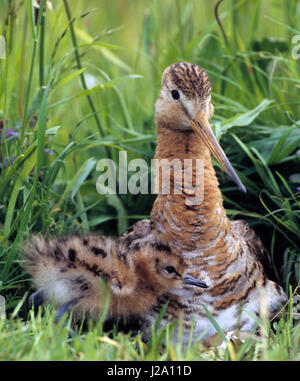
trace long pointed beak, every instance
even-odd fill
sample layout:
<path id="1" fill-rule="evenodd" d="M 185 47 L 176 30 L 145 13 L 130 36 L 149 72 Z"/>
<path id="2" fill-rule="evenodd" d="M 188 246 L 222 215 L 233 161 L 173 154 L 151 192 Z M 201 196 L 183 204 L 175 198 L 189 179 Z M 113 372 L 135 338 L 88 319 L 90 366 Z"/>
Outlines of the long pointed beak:
<path id="1" fill-rule="evenodd" d="M 216 139 L 211 128 L 208 118 L 205 112 L 201 111 L 194 120 L 191 120 L 191 127 L 196 133 L 205 143 L 218 162 L 221 166 L 226 172 L 234 181 L 237 185 L 240 190 L 244 193 L 246 193 L 246 189 L 236 173 Z"/>
<path id="2" fill-rule="evenodd" d="M 208 288 L 208 286 L 205 282 L 198 280 L 190 275 L 186 275 L 182 280 L 184 284 L 192 285 L 197 286 L 203 288 Z"/>

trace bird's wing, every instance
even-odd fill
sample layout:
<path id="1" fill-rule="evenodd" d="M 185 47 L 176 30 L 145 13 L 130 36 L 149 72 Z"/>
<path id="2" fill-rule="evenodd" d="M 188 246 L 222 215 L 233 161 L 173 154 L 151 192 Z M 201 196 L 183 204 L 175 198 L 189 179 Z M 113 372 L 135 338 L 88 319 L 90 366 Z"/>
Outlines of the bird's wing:
<path id="1" fill-rule="evenodd" d="M 131 242 L 138 239 L 141 239 L 147 236 L 147 235 L 151 234 L 150 220 L 148 219 L 144 219 L 137 222 L 125 231 L 122 236 L 121 235 L 122 240 L 127 240 L 125 241 Z"/>
<path id="2" fill-rule="evenodd" d="M 267 263 L 271 266 L 272 261 L 260 238 L 256 234 L 253 229 L 251 229 L 246 221 L 242 220 L 231 221 L 231 228 L 234 233 L 244 238 L 248 247 L 249 251 L 260 261 Z"/>
<path id="3" fill-rule="evenodd" d="M 136 248 L 145 245 L 153 240 L 150 224 L 150 219 L 145 219 L 137 222 L 129 228 L 120 236 L 118 240 L 119 246 L 119 256 L 123 256 L 125 257 L 130 249 L 135 247 Z"/>

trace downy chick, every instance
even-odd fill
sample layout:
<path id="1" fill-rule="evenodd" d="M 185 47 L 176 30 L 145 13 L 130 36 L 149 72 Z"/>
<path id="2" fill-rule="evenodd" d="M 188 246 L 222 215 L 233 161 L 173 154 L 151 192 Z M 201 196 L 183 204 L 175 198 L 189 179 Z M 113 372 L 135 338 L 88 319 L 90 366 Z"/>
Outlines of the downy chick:
<path id="1" fill-rule="evenodd" d="M 28 272 L 33 278 L 38 291 L 31 295 L 29 303 L 35 307 L 43 303 L 54 301 L 58 308 L 56 312 L 57 321 L 67 311 L 73 306 L 75 317 L 80 318 L 83 313 L 96 320 L 103 310 L 109 293 L 109 302 L 106 318 L 125 317 L 132 315 L 144 315 L 155 304 L 157 297 L 172 289 L 181 289 L 184 285 L 188 285 L 206 288 L 206 284 L 186 274 L 186 267 L 181 257 L 172 253 L 169 247 L 162 244 L 147 244 L 141 247 L 137 245 L 129 250 L 125 250 L 123 241 L 106 237 L 89 235 L 90 236 L 72 236 L 48 240 L 36 236 L 25 248 L 26 258 L 25 265 Z"/>

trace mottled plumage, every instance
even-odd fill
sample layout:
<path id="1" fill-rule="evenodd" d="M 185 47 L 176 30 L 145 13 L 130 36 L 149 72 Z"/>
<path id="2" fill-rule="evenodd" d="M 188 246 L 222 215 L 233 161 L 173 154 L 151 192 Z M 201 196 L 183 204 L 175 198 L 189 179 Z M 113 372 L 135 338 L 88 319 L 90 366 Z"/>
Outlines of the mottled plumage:
<path id="1" fill-rule="evenodd" d="M 33 305 L 50 302 L 53 298 L 59 311 L 64 312 L 73 307 L 75 315 L 80 318 L 84 312 L 89 316 L 95 319 L 99 317 L 107 300 L 109 300 L 107 318 L 116 317 L 126 317 L 130 315 L 141 315 L 149 311 L 150 307 L 156 302 L 158 296 L 171 288 L 180 289 L 187 283 L 191 289 L 195 286 L 205 287 L 205 284 L 185 274 L 185 266 L 181 257 L 172 253 L 170 247 L 160 243 L 147 244 L 141 247 L 137 244 L 128 252 L 126 243 L 120 240 L 96 235 L 89 235 L 85 236 L 71 236 L 46 240 L 40 237 L 36 237 L 25 247 L 26 259 L 25 263 L 28 273 L 32 276 L 38 291 L 32 296 L 31 301 Z"/>
<path id="2" fill-rule="evenodd" d="M 92 237 L 47 241 L 39 239 L 27 251 L 27 267 L 39 289 L 45 290 L 44 299 L 49 300 L 54 293 L 58 304 L 69 307 L 69 300 L 78 298 L 77 313 L 87 310 L 90 316 L 98 316 L 102 304 L 98 289 L 99 278 L 111 280 L 111 302 L 109 311 L 112 316 L 119 315 L 146 313 L 146 323 L 142 328 L 145 339 L 151 332 L 151 326 L 165 302 L 170 302 L 161 324 L 176 320 L 182 315 L 185 329 L 184 344 L 189 340 L 192 321 L 194 321 L 193 339 L 200 337 L 207 339 L 217 333 L 208 318 L 203 305 L 208 309 L 223 331 L 231 331 L 239 328 L 243 331 L 251 331 L 256 325 L 255 318 L 250 317 L 271 316 L 277 312 L 288 299 L 280 286 L 266 278 L 260 259 L 266 254 L 260 240 L 244 221 L 230 221 L 223 206 L 222 196 L 211 159 L 211 152 L 236 183 L 241 191 L 246 191 L 215 138 L 209 124 L 214 110 L 211 100 L 211 84 L 208 74 L 197 65 L 180 62 L 167 68 L 163 74 L 161 90 L 156 104 L 157 144 L 155 158 L 169 161 L 191 159 L 186 163 L 184 175 L 180 166 L 171 171 L 170 194 L 158 194 L 152 210 L 150 220 L 139 221 L 116 241 L 101 237 Z M 182 265 L 196 279 L 202 279 L 209 286 L 207 290 L 189 286 L 181 287 L 182 281 L 178 279 L 176 285 L 167 282 L 157 273 L 155 257 L 166 262 L 174 259 L 174 267 L 182 270 Z M 196 177 L 196 159 L 203 162 L 203 178 L 199 184 Z M 194 203 L 189 202 L 198 190 L 203 190 L 203 201 Z M 179 195 L 174 190 L 179 189 L 190 174 L 192 180 Z M 131 292 L 121 294 L 119 281 L 123 290 L 132 282 Z M 163 180 L 163 174 L 157 174 L 157 179 Z"/>
<path id="3" fill-rule="evenodd" d="M 182 62 L 168 67 L 163 74 L 161 91 L 156 104 L 157 146 L 155 159 L 177 160 L 193 159 L 186 167 L 186 173 L 192 174 L 192 184 L 196 185 L 195 159 L 202 160 L 204 165 L 204 177 L 200 185 L 204 190 L 203 202 L 192 206 L 188 200 L 192 195 L 191 188 L 179 194 L 158 194 L 151 213 L 151 221 L 144 221 L 138 225 L 139 234 L 134 233 L 135 228 L 122 239 L 132 240 L 128 247 L 129 251 L 132 245 L 158 241 L 167 243 L 174 252 L 183 258 L 191 274 L 198 279 L 203 279 L 209 286 L 208 290 L 195 289 L 193 295 L 181 293 L 181 295 L 170 292 L 163 295 L 148 317 L 151 323 L 155 320 L 162 305 L 168 300 L 169 306 L 162 322 L 177 320 L 182 313 L 185 329 L 190 330 L 194 315 L 194 339 L 201 335 L 206 338 L 216 333 L 203 307 L 204 304 L 224 331 L 234 330 L 239 327 L 244 331 L 250 331 L 256 326 L 255 320 L 245 310 L 258 317 L 262 313 L 266 316 L 271 316 L 279 310 L 288 298 L 280 286 L 266 278 L 263 267 L 260 263 L 264 250 L 260 240 L 244 221 L 230 221 L 223 206 L 222 196 L 212 163 L 211 152 L 215 155 L 219 162 L 236 182 L 241 190 L 245 192 L 244 188 L 212 134 L 208 121 L 213 115 L 210 93 L 211 87 L 208 75 L 198 66 Z M 171 172 L 171 190 L 179 186 L 176 182 L 181 179 L 180 167 Z M 187 330 L 185 337 L 186 343 L 190 335 Z M 149 327 L 145 326 L 144 331 L 146 336 Z"/>

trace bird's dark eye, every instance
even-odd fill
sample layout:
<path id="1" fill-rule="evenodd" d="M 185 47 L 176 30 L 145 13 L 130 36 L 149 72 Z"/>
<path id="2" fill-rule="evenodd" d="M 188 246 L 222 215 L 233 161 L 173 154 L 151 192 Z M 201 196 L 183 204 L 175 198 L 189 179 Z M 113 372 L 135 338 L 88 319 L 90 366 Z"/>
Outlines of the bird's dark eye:
<path id="1" fill-rule="evenodd" d="M 180 94 L 179 94 L 178 90 L 172 90 L 171 93 L 172 97 L 174 100 L 178 100 L 180 98 Z"/>
<path id="2" fill-rule="evenodd" d="M 165 269 L 165 271 L 169 274 L 175 273 L 176 271 L 174 267 L 172 266 L 167 266 Z"/>

